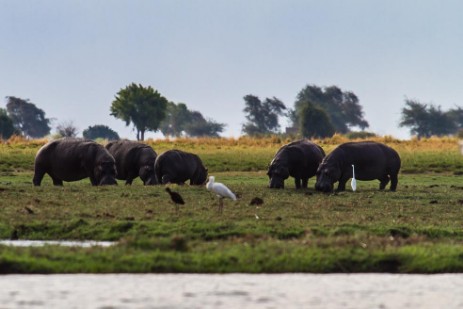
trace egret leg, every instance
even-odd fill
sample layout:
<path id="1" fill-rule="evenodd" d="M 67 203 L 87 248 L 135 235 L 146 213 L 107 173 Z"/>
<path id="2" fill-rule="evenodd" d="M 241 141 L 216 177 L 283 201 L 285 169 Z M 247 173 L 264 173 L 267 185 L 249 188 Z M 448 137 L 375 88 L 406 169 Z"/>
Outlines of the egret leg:
<path id="1" fill-rule="evenodd" d="M 223 212 L 223 197 L 220 197 L 219 200 L 219 213 L 222 214 Z"/>

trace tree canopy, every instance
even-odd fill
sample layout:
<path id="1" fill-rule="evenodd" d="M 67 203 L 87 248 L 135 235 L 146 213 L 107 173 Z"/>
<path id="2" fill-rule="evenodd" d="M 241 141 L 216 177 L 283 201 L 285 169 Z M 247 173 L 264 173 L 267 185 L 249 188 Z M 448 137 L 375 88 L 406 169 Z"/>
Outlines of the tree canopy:
<path id="1" fill-rule="evenodd" d="M 286 106 L 284 105 L 282 101 L 274 97 L 272 98 L 267 98 L 262 102 L 257 96 L 251 95 L 247 95 L 243 98 L 245 102 L 245 107 L 243 110 L 248 123 L 242 125 L 242 130 L 245 134 L 252 135 L 266 134 L 277 133 L 280 128 L 278 117 L 285 115 Z"/>
<path id="2" fill-rule="evenodd" d="M 119 91 L 115 97 L 110 109 L 111 115 L 124 121 L 125 121 L 127 126 L 132 123 L 137 133 L 137 140 L 144 140 L 145 131 L 157 131 L 162 121 L 166 115 L 166 111 L 168 100 L 150 86 L 146 87 L 132 83 Z"/>
<path id="3" fill-rule="evenodd" d="M 50 133 L 51 128 L 49 119 L 45 117 L 45 113 L 42 109 L 38 108 L 32 103 L 26 100 L 11 96 L 7 97 L 7 102 L 6 106 L 8 114 L 11 119 L 16 130 L 27 137 L 36 138 L 42 137 Z"/>
<path id="4" fill-rule="evenodd" d="M 184 133 L 186 124 L 191 121 L 191 113 L 187 107 L 185 103 L 180 103 L 176 104 L 172 102 L 168 102 L 166 112 L 166 117 L 162 122 L 160 128 L 161 132 L 166 136 L 170 136 L 179 137 Z"/>
<path id="5" fill-rule="evenodd" d="M 183 135 L 194 137 L 206 136 L 217 137 L 224 130 L 225 124 L 217 122 L 211 119 L 206 119 L 200 112 L 189 110 L 185 103 L 180 103 L 176 104 L 172 102 L 169 102 L 167 108 L 166 117 L 161 124 L 160 129 L 165 136 L 170 136 L 179 137 Z"/>
<path id="6" fill-rule="evenodd" d="M 455 134 L 459 128 L 462 128 L 463 124 L 463 111 L 461 108 L 451 109 L 448 111 L 442 111 L 440 106 L 437 107 L 431 104 L 425 104 L 415 100 L 405 99 L 405 106 L 402 110 L 401 122 L 400 122 L 399 126 L 404 127 L 409 127 L 411 135 L 416 135 L 419 137 L 429 137 L 433 135 L 439 136 Z"/>
<path id="7" fill-rule="evenodd" d="M 2 108 L 0 108 L 0 139 L 7 139 L 11 137 L 15 132 L 15 130 L 12 119 L 9 117 L 6 110 Z"/>
<path id="8" fill-rule="evenodd" d="M 298 118 L 305 106 L 311 104 L 325 111 L 336 132 L 343 133 L 349 132 L 352 127 L 358 126 L 363 130 L 369 126 L 368 122 L 363 117 L 363 112 L 362 107 L 359 103 L 358 97 L 352 92 L 345 92 L 336 86 L 326 87 L 322 88 L 315 85 L 307 85 L 298 93 L 295 105 L 295 114 Z"/>
<path id="9" fill-rule="evenodd" d="M 117 132 L 116 132 L 107 126 L 105 125 L 93 125 L 95 126 L 90 126 L 82 132 L 84 138 L 89 139 L 96 140 L 94 139 L 100 138 L 110 140 L 119 140 L 120 138 Z"/>
<path id="10" fill-rule="evenodd" d="M 190 116 L 190 120 L 185 127 L 185 131 L 188 136 L 195 137 L 209 136 L 210 137 L 219 137 L 219 133 L 223 132 L 225 124 L 217 122 L 211 119 L 205 119 L 201 113 L 196 111 L 192 111 Z"/>
<path id="11" fill-rule="evenodd" d="M 319 107 L 312 104 L 306 104 L 302 109 L 299 116 L 300 122 L 300 131 L 303 137 L 310 138 L 320 138 L 331 137 L 335 133 L 335 129 L 330 120 L 327 114 L 324 110 Z"/>

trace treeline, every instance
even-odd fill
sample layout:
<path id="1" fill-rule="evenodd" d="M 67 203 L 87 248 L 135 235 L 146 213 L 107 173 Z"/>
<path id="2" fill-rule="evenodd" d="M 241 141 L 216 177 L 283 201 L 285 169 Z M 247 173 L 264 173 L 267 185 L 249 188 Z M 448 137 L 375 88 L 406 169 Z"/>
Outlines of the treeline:
<path id="1" fill-rule="evenodd" d="M 282 133 L 280 122 L 281 118 L 287 118 L 290 125 L 284 133 L 310 138 L 320 138 L 329 137 L 336 133 L 347 134 L 370 137 L 375 134 L 364 130 L 370 126 L 364 117 L 364 113 L 358 97 L 352 91 L 344 91 L 337 86 L 321 87 L 314 85 L 306 85 L 297 95 L 293 107 L 288 107 L 279 99 L 274 97 L 261 100 L 258 96 L 250 94 L 244 96 L 244 114 L 246 121 L 242 127 L 243 134 L 251 136 L 261 136 Z M 110 115 L 124 121 L 127 126 L 132 125 L 136 132 L 136 140 L 144 140 L 146 131 L 161 131 L 165 137 L 217 137 L 225 130 L 225 124 L 203 116 L 201 112 L 189 109 L 187 104 L 171 102 L 150 86 L 146 87 L 133 83 L 119 90 L 110 106 Z M 410 128 L 410 134 L 422 137 L 452 135 L 463 132 L 463 109 L 458 107 L 445 111 L 431 104 L 426 104 L 413 100 L 406 99 L 401 112 L 401 120 L 398 126 Z M 0 138 L 6 139 L 14 134 L 32 138 L 38 138 L 51 134 L 51 120 L 45 116 L 45 112 L 27 99 L 10 96 L 7 99 L 6 109 L 0 108 Z M 96 124 L 85 129 L 82 133 L 83 137 L 91 139 L 104 138 L 113 140 L 120 138 L 116 132 L 104 124 Z M 80 133 L 72 122 L 61 122 L 56 126 L 55 136 L 60 137 L 75 137 Z"/>

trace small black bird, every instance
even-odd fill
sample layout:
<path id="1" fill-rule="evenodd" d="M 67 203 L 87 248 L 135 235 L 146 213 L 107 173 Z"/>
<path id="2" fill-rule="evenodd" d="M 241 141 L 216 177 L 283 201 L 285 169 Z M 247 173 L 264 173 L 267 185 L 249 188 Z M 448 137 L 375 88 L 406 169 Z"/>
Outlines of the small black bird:
<path id="1" fill-rule="evenodd" d="M 171 200 L 175 203 L 176 207 L 176 211 L 178 212 L 178 209 L 179 205 L 184 205 L 185 203 L 182 197 L 179 193 L 173 191 L 168 187 L 164 189 L 170 194 Z"/>
<path id="2" fill-rule="evenodd" d="M 264 203 L 263 199 L 262 199 L 258 197 L 255 197 L 251 200 L 250 205 L 257 205 L 255 206 L 262 205 Z"/>

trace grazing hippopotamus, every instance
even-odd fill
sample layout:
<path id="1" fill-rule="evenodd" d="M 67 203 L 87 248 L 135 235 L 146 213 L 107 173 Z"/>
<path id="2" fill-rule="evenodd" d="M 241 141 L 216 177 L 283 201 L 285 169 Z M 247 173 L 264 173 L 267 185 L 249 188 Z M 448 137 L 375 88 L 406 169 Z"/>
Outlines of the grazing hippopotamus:
<path id="1" fill-rule="evenodd" d="M 269 185 L 270 188 L 284 188 L 284 181 L 290 176 L 295 177 L 295 185 L 297 189 L 301 189 L 301 179 L 302 181 L 302 188 L 307 188 L 309 178 L 315 176 L 318 167 L 325 155 L 325 153 L 321 147 L 311 142 L 304 140 L 300 140 L 285 145 L 280 148 L 271 162 L 267 174 L 270 180 Z"/>
<path id="2" fill-rule="evenodd" d="M 131 185 L 135 178 L 140 177 L 144 184 L 145 185 L 155 185 L 157 183 L 154 171 L 154 165 L 157 155 L 155 151 L 148 145 L 142 143 L 126 140 L 116 141 L 108 143 L 105 147 L 116 160 L 117 175 L 117 179 L 126 180 L 126 185 Z"/>
<path id="3" fill-rule="evenodd" d="M 92 185 L 110 185 L 117 184 L 116 179 L 116 170 L 115 161 L 112 155 L 101 145 L 93 141 L 80 139 L 68 138 L 64 138 L 58 140 L 52 141 L 43 146 L 36 155 L 33 182 L 34 186 L 40 186 L 44 174 L 49 174 L 53 181 L 53 185 L 63 185 L 63 181 L 69 182 L 76 181 L 89 177 L 91 181 Z"/>
<path id="4" fill-rule="evenodd" d="M 185 181 L 190 180 L 190 185 L 201 185 L 205 183 L 207 176 L 207 170 L 203 165 L 201 160 L 197 155 L 179 150 L 169 150 L 158 156 L 155 162 L 155 172 L 158 182 L 163 184 L 172 183 L 183 184 Z"/>
<path id="5" fill-rule="evenodd" d="M 371 180 L 378 179 L 380 182 L 380 190 L 383 190 L 390 180 L 391 181 L 390 190 L 395 192 L 398 181 L 398 175 L 401 165 L 401 160 L 397 152 L 393 149 L 383 144 L 375 142 L 348 142 L 340 145 L 327 156 L 320 165 L 317 171 L 317 175 L 316 190 L 325 192 L 329 192 L 333 191 L 334 183 L 339 180 L 337 191 L 344 191 L 346 183 L 353 174 L 353 164 L 355 171 L 355 178 L 359 180 Z"/>

